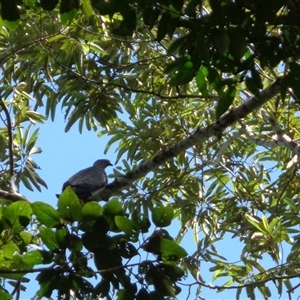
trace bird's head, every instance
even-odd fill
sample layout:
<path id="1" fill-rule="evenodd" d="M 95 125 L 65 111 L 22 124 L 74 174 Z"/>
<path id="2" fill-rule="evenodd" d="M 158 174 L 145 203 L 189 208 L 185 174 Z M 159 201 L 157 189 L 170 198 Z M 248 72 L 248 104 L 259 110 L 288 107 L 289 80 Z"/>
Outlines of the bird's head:
<path id="1" fill-rule="evenodd" d="M 101 167 L 99 168 L 104 169 L 109 166 L 113 166 L 109 160 L 107 159 L 100 159 L 96 161 L 95 161 L 93 165 L 95 167 Z"/>

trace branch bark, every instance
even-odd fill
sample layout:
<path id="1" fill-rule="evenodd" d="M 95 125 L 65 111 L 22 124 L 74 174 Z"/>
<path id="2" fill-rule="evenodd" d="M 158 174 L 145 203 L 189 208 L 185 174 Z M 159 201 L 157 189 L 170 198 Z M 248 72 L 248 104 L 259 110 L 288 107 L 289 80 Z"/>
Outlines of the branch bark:
<path id="1" fill-rule="evenodd" d="M 8 141 L 8 150 L 9 164 L 10 184 L 10 189 L 14 192 L 16 191 L 14 179 L 14 169 L 13 150 L 13 141 L 12 128 L 12 124 L 9 112 L 5 104 L 2 99 L 1 97 L 0 99 L 0 105 L 5 114 L 6 118 L 6 122 Z"/>
<path id="2" fill-rule="evenodd" d="M 5 191 L 0 189 L 0 198 L 2 198 L 13 201 L 20 201 L 18 200 L 29 202 L 27 203 L 31 203 L 31 201 L 21 194 L 15 191 L 9 192 Z"/>
<path id="3" fill-rule="evenodd" d="M 282 78 L 278 78 L 269 86 L 260 92 L 259 96 L 254 96 L 244 102 L 239 106 L 231 109 L 217 120 L 208 126 L 202 128 L 198 127 L 194 133 L 165 150 L 159 153 L 151 159 L 142 163 L 136 168 L 121 177 L 116 178 L 113 182 L 108 184 L 105 188 L 95 193 L 94 194 L 91 200 L 99 201 L 103 199 L 107 199 L 113 195 L 117 195 L 122 190 L 132 185 L 134 181 L 144 176 L 151 171 L 152 171 L 167 161 L 175 157 L 193 146 L 204 142 L 211 137 L 220 135 L 225 129 L 251 113 L 280 93 Z"/>

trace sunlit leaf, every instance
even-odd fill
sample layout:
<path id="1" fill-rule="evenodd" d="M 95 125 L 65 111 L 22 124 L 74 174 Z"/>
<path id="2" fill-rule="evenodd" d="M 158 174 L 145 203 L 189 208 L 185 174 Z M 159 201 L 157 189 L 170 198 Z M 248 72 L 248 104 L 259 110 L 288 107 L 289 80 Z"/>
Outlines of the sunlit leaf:
<path id="1" fill-rule="evenodd" d="M 39 203 L 38 201 L 31 204 L 32 209 L 38 221 L 48 227 L 54 227 L 60 224 L 60 216 L 58 212 L 50 205 L 46 203 L 40 202 Z"/>

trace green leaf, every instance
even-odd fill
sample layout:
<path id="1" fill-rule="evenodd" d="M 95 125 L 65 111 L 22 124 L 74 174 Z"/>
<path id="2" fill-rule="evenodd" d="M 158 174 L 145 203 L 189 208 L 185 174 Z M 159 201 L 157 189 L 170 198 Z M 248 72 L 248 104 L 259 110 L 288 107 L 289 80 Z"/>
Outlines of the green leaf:
<path id="1" fill-rule="evenodd" d="M 82 0 L 81 3 L 81 8 L 86 17 L 91 17 L 93 14 L 94 13 L 91 5 L 90 0 Z M 56 1 L 58 0 L 54 0 Z"/>
<path id="2" fill-rule="evenodd" d="M 251 77 L 255 85 L 260 89 L 264 88 L 263 87 L 263 85 L 260 74 L 259 73 L 255 68 L 252 68 L 251 71 Z"/>
<path id="3" fill-rule="evenodd" d="M 61 0 L 60 5 L 61 22 L 62 24 L 67 25 L 72 22 L 76 15 L 77 15 L 79 8 L 79 1 L 77 0 Z"/>
<path id="4" fill-rule="evenodd" d="M 168 48 L 167 50 L 169 55 L 173 55 L 176 51 L 180 53 L 181 53 L 181 48 L 185 49 L 186 45 L 189 41 L 188 36 L 184 36 L 174 40 Z M 171 63 L 172 65 L 172 62 Z"/>
<path id="5" fill-rule="evenodd" d="M 1 256 L 0 264 L 0 268 L 4 267 L 11 263 L 10 260 L 12 260 L 14 256 L 15 253 L 19 253 L 19 249 L 17 245 L 12 241 L 8 241 L 1 247 L 0 252 L 0 258 Z"/>
<path id="6" fill-rule="evenodd" d="M 147 233 L 151 225 L 151 223 L 148 218 L 148 217 L 144 215 L 139 213 L 136 211 L 134 211 L 132 215 L 132 221 L 136 229 L 143 233 Z"/>
<path id="7" fill-rule="evenodd" d="M 92 202 L 94 201 L 86 203 L 84 206 L 83 206 L 81 211 L 82 217 L 88 220 L 89 219 L 93 219 L 93 220 L 97 218 L 102 214 L 103 210 L 103 208 L 96 202 Z"/>
<path id="8" fill-rule="evenodd" d="M 1 0 L 1 17 L 9 28 L 14 29 L 18 26 L 20 17 L 19 11 L 17 6 L 14 0 Z"/>
<path id="9" fill-rule="evenodd" d="M 166 227 L 170 225 L 172 221 L 174 216 L 174 212 L 173 208 L 170 205 L 166 206 L 158 206 L 152 210 L 152 220 L 154 224 L 158 227 Z"/>
<path id="10" fill-rule="evenodd" d="M 157 41 L 160 42 L 166 35 L 168 33 L 169 23 L 171 21 L 172 17 L 170 13 L 168 12 L 164 12 L 161 17 L 158 25 L 157 34 Z"/>
<path id="11" fill-rule="evenodd" d="M 229 53 L 234 57 L 236 61 L 240 60 L 244 55 L 247 50 L 247 45 L 246 34 L 245 29 L 241 28 L 238 26 L 233 26 L 229 28 L 228 33 L 230 41 Z"/>
<path id="12" fill-rule="evenodd" d="M 26 111 L 25 115 L 28 119 L 29 121 L 30 119 L 31 123 L 35 123 L 35 121 L 36 121 L 43 124 L 46 119 L 47 118 L 42 115 L 34 111 L 29 110 L 27 111 Z M 36 129 L 34 133 L 38 132 L 39 129 Z"/>
<path id="13" fill-rule="evenodd" d="M 115 222 L 118 228 L 128 235 L 131 235 L 134 229 L 134 227 L 132 221 L 125 217 L 121 216 L 116 216 L 115 218 Z"/>
<path id="14" fill-rule="evenodd" d="M 109 201 L 103 206 L 103 215 L 114 216 L 122 215 L 124 214 L 122 205 L 117 199 L 113 199 Z"/>
<path id="15" fill-rule="evenodd" d="M 66 249 L 68 246 L 68 238 L 70 234 L 69 233 L 68 229 L 65 226 L 64 228 L 60 228 L 55 231 L 56 240 L 58 245 L 59 245 L 59 248 Z"/>
<path id="16" fill-rule="evenodd" d="M 31 204 L 32 209 L 38 221 L 42 224 L 48 227 L 54 227 L 60 224 L 60 216 L 58 212 L 50 205 L 46 203 L 37 201 Z"/>
<path id="17" fill-rule="evenodd" d="M 56 251 L 58 248 L 59 250 L 59 245 L 56 239 L 56 235 L 54 231 L 49 228 L 45 227 L 46 226 L 41 226 L 39 229 L 39 235 L 46 247 L 51 251 Z"/>
<path id="18" fill-rule="evenodd" d="M 33 266 L 38 264 L 42 264 L 44 260 L 41 251 L 37 250 L 33 250 L 28 252 L 23 255 L 22 259 L 26 264 L 31 265 Z"/>
<path id="19" fill-rule="evenodd" d="M 214 46 L 215 46 L 217 52 L 221 54 L 227 54 L 229 50 L 230 43 L 230 39 L 228 34 L 227 31 L 223 30 L 215 30 L 217 31 L 212 31 L 212 38 L 214 42 Z"/>
<path id="20" fill-rule="evenodd" d="M 13 295 L 12 295 L 7 291 L 3 289 L 1 289 L 0 292 L 0 299 L 10 300 L 13 299 Z"/>
<path id="21" fill-rule="evenodd" d="M 290 87 L 291 87 L 298 99 L 300 99 L 300 65 L 296 63 L 292 62 L 290 64 L 289 62 L 290 71 L 286 77 L 285 78 L 285 84 Z"/>
<path id="22" fill-rule="evenodd" d="M 150 6 L 143 11 L 143 16 L 144 24 L 150 27 L 148 28 L 151 29 L 152 29 L 156 22 L 159 16 L 160 12 L 160 11 L 155 5 L 154 7 Z"/>
<path id="23" fill-rule="evenodd" d="M 245 82 L 247 88 L 253 95 L 258 96 L 259 94 L 259 88 L 256 81 L 251 77 L 247 76 Z"/>
<path id="24" fill-rule="evenodd" d="M 287 205 L 289 205 L 290 208 L 296 213 L 298 213 L 298 207 L 297 207 L 295 202 L 293 201 L 294 200 L 288 197 L 283 197 L 282 201 L 283 200 Z"/>
<path id="25" fill-rule="evenodd" d="M 71 222 L 78 221 L 82 220 L 81 209 L 82 207 L 77 197 L 77 196 L 71 187 L 67 187 L 62 193 L 59 198 L 58 203 L 58 211 L 61 217 Z"/>
<path id="26" fill-rule="evenodd" d="M 248 214 L 244 214 L 244 218 L 252 225 L 261 232 L 264 233 L 266 233 L 266 231 L 264 227 L 262 226 L 261 221 L 260 223 L 257 219 L 252 216 Z"/>
<path id="27" fill-rule="evenodd" d="M 24 201 L 17 201 L 8 206 L 4 214 L 4 216 L 8 221 L 14 230 L 19 231 L 20 231 L 29 224 L 29 223 L 31 219 L 32 210 L 29 203 L 28 203 Z"/>
<path id="28" fill-rule="evenodd" d="M 206 80 L 207 72 L 204 71 L 207 69 L 201 68 L 200 68 L 197 73 L 196 77 L 195 77 L 197 85 L 198 88 L 203 97 L 207 99 L 209 98 L 209 92 L 207 88 L 207 82 Z"/>
<path id="29" fill-rule="evenodd" d="M 183 5 L 184 1 L 182 0 L 171 0 L 171 2 L 176 11 L 179 12 L 182 10 Z"/>
<path id="30" fill-rule="evenodd" d="M 20 238 L 21 238 L 24 244 L 25 245 L 29 245 L 34 239 L 34 235 L 26 231 L 23 231 L 18 234 L 20 234 Z"/>
<path id="31" fill-rule="evenodd" d="M 191 60 L 187 60 L 183 67 L 184 68 L 179 69 L 176 74 L 173 75 L 169 83 L 172 86 L 176 86 L 186 84 L 192 80 L 195 76 L 197 67 L 195 65 Z"/>
<path id="32" fill-rule="evenodd" d="M 23 183 L 26 188 L 31 191 L 34 191 L 27 177 L 23 174 L 21 174 L 21 178 L 20 178 L 22 183 Z"/>
<path id="33" fill-rule="evenodd" d="M 216 109 L 216 117 L 217 119 L 226 112 L 232 103 L 235 98 L 236 92 L 236 90 L 234 86 L 229 86 L 224 92 L 223 91 L 219 97 Z"/>
<path id="34" fill-rule="evenodd" d="M 174 241 L 168 239 L 162 238 L 161 237 L 160 244 L 160 250 L 162 254 L 163 255 L 167 257 L 171 256 L 175 256 L 178 258 L 183 258 L 187 256 L 188 254 L 185 249 L 180 246 Z"/>
<path id="35" fill-rule="evenodd" d="M 155 290 L 162 291 L 164 295 L 175 297 L 176 295 L 176 290 L 172 282 L 168 276 L 166 276 L 161 272 L 154 272 L 153 277 L 153 284 L 155 288 Z M 153 297 L 153 299 L 157 299 L 157 297 Z"/>
<path id="36" fill-rule="evenodd" d="M 40 0 L 40 4 L 43 9 L 48 11 L 52 11 L 55 8 L 59 1 L 57 0 Z"/>
<path id="37" fill-rule="evenodd" d="M 137 24 L 137 19 L 135 9 L 131 8 L 133 9 L 128 8 L 127 10 L 121 12 L 123 19 L 120 23 L 118 27 L 113 29 L 112 32 L 114 34 L 121 36 L 132 36 L 134 31 L 135 31 Z"/>
<path id="38" fill-rule="evenodd" d="M 160 266 L 163 270 L 166 275 L 171 279 L 173 283 L 177 283 L 175 282 L 179 280 L 186 275 L 182 268 L 179 267 L 175 265 L 169 264 L 160 264 Z"/>

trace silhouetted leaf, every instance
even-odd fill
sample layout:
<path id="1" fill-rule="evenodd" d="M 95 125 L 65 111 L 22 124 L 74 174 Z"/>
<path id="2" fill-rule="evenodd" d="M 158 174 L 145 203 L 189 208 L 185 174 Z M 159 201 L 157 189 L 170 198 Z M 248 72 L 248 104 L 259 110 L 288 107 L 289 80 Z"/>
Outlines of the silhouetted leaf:
<path id="1" fill-rule="evenodd" d="M 152 217 L 153 223 L 158 227 L 165 227 L 170 225 L 172 221 L 174 215 L 173 208 L 170 206 L 157 206 L 157 207 L 153 209 L 152 214 L 153 212 Z"/>
<path id="2" fill-rule="evenodd" d="M 59 1 L 57 0 L 40 0 L 40 4 L 42 8 L 48 11 L 50 11 L 54 9 L 57 5 Z"/>

